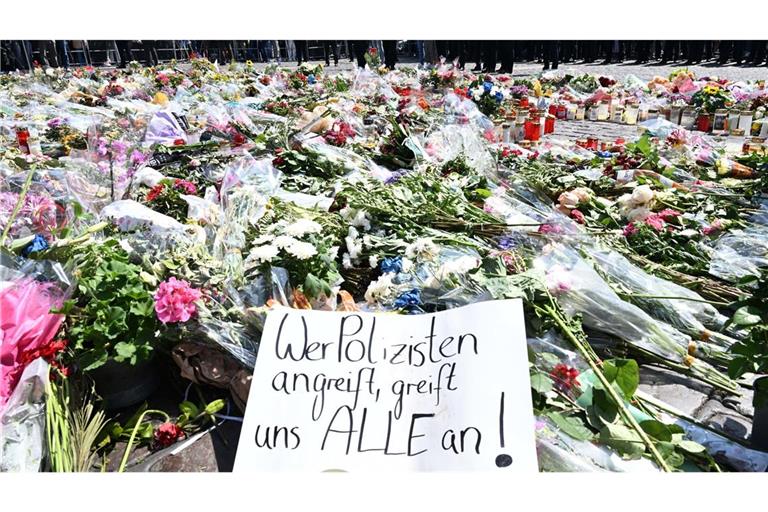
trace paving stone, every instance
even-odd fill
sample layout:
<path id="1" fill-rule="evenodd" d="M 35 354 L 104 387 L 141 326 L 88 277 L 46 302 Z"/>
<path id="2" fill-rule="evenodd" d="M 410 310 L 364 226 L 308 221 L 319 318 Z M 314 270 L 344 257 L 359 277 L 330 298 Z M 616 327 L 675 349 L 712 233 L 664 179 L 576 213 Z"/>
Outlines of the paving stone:
<path id="1" fill-rule="evenodd" d="M 752 423 L 750 419 L 725 406 L 719 400 L 709 400 L 695 413 L 694 417 L 705 424 L 716 429 L 720 430 L 733 437 L 747 441 L 751 435 Z"/>
<path id="2" fill-rule="evenodd" d="M 641 367 L 639 389 L 644 392 L 688 415 L 692 415 L 704 404 L 708 401 L 712 391 L 712 387 L 674 372 L 651 365 L 645 365 Z"/>

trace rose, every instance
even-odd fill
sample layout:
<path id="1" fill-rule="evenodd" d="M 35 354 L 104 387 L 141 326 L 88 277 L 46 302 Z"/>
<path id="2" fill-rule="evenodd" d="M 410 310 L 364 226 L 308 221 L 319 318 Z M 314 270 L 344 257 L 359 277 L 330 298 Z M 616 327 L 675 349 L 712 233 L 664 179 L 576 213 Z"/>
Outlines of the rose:
<path id="1" fill-rule="evenodd" d="M 184 432 L 180 426 L 174 423 L 166 422 L 157 427 L 154 433 L 154 440 L 157 447 L 164 448 L 174 444 L 179 439 L 184 436 Z"/>
<path id="2" fill-rule="evenodd" d="M 631 199 L 633 203 L 640 204 L 645 204 L 651 201 L 654 197 L 654 192 L 649 185 L 642 185 L 635 188 L 631 195 Z"/>

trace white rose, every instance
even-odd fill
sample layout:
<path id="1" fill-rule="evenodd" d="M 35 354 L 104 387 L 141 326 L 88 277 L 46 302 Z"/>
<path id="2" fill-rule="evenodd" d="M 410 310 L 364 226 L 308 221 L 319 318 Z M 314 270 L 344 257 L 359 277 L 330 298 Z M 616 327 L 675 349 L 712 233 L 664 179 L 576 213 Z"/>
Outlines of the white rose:
<path id="1" fill-rule="evenodd" d="M 643 185 L 636 187 L 632 193 L 632 201 L 638 204 L 645 204 L 651 201 L 654 197 L 654 192 L 649 185 Z"/>

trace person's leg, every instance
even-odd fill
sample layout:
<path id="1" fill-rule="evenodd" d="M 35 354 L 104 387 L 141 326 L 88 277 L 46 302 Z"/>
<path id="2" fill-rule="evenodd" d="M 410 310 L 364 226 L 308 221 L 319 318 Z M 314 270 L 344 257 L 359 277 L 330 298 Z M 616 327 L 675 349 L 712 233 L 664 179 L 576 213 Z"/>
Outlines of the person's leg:
<path id="1" fill-rule="evenodd" d="M 56 40 L 56 49 L 58 60 L 62 67 L 69 68 L 70 62 L 68 51 L 68 40 Z"/>
<path id="2" fill-rule="evenodd" d="M 514 56 L 514 41 L 506 40 L 500 42 L 501 63 L 501 67 L 500 72 L 505 73 L 511 74 L 513 72 Z"/>
<path id="3" fill-rule="evenodd" d="M 325 62 L 326 66 L 330 66 L 330 41 L 326 40 L 323 42 L 324 54 Z"/>
<path id="4" fill-rule="evenodd" d="M 397 62 L 397 40 L 383 40 L 382 45 L 384 50 L 385 58 L 385 63 L 386 67 L 390 69 L 394 69 Z"/>
<path id="5" fill-rule="evenodd" d="M 494 72 L 496 68 L 497 62 L 497 42 L 494 40 L 489 40 L 484 42 L 483 68 L 483 72 Z"/>

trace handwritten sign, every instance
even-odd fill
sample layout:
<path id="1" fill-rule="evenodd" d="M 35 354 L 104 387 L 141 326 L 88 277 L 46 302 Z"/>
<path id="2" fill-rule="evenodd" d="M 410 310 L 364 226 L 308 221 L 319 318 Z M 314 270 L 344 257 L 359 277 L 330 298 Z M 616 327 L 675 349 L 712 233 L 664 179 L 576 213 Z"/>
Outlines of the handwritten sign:
<path id="1" fill-rule="evenodd" d="M 360 471 L 416 470 L 479 470 L 537 472 L 533 417 L 522 304 L 518 299 L 483 302 L 435 314 L 401 315 L 388 313 L 328 312 L 277 308 L 269 313 L 261 341 L 235 464 L 235 471 L 259 470 Z"/>

